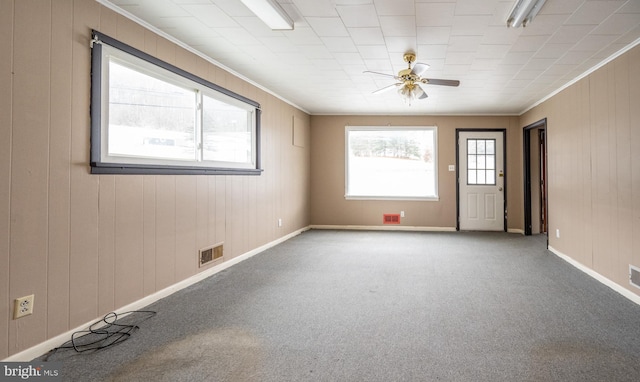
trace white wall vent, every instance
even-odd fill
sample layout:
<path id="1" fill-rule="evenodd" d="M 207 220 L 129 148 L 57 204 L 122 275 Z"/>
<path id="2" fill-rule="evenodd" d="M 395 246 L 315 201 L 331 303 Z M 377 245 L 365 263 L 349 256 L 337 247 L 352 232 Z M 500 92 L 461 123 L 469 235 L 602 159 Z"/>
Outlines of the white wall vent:
<path id="1" fill-rule="evenodd" d="M 629 275 L 630 283 L 636 287 L 640 288 L 640 268 L 634 266 L 630 264 L 629 267 Z"/>

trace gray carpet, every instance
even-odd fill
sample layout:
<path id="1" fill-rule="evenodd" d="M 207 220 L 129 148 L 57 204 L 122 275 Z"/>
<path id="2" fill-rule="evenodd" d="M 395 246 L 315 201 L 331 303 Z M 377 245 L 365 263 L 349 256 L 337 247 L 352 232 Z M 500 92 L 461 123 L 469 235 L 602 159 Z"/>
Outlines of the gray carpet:
<path id="1" fill-rule="evenodd" d="M 636 381 L 640 380 L 640 307 L 571 266 L 546 250 L 545 238 L 502 233 L 452 233 L 333 231 L 311 230 L 147 307 L 158 312 L 156 316 L 140 324 L 140 329 L 126 342 L 88 355 L 66 350 L 53 354 L 49 360 L 63 363 L 63 381 Z"/>

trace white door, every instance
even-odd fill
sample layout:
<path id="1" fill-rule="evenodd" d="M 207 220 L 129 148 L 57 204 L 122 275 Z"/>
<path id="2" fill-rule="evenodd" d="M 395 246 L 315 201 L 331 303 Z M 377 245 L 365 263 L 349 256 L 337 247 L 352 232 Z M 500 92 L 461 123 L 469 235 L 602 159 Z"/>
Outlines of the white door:
<path id="1" fill-rule="evenodd" d="M 504 170 L 503 131 L 460 131 L 458 140 L 459 190 L 459 230 L 498 231 L 504 231 L 505 214 L 504 203 L 504 181 L 505 177 Z"/>

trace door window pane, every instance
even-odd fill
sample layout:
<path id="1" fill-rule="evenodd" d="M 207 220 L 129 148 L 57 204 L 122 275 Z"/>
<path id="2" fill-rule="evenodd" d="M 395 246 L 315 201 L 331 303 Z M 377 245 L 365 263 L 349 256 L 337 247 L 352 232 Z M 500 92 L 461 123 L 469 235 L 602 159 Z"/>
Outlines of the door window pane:
<path id="1" fill-rule="evenodd" d="M 495 139 L 467 139 L 467 170 L 468 168 L 467 181 L 467 185 L 496 185 L 495 172 L 496 168 L 495 157 Z"/>

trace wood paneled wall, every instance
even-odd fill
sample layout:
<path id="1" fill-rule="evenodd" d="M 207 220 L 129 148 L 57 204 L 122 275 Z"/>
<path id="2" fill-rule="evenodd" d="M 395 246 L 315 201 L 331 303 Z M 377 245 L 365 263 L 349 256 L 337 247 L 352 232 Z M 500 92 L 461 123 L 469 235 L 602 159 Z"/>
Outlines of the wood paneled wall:
<path id="1" fill-rule="evenodd" d="M 637 46 L 523 115 L 520 122 L 524 126 L 547 116 L 548 162 L 548 189 L 550 246 L 636 294 L 640 294 L 640 289 L 630 285 L 628 274 L 630 264 L 640 267 L 640 46 Z M 561 230 L 559 239 L 555 234 L 557 229 Z"/>
<path id="2" fill-rule="evenodd" d="M 0 0 L 0 360 L 92 320 L 198 273 L 197 251 L 203 247 L 223 241 L 227 260 L 264 245 L 310 224 L 310 145 L 308 132 L 302 147 L 293 145 L 292 122 L 295 115 L 299 131 L 306 132 L 310 127 L 310 116 L 92 0 Z M 265 172 L 260 176 L 185 176 L 91 175 L 89 170 L 90 30 L 95 29 L 206 79 L 259 102 L 262 108 L 262 166 Z M 12 299 L 35 293 L 34 315 L 12 321 Z M 283 228 L 277 225 L 278 218 L 283 218 Z"/>
<path id="3" fill-rule="evenodd" d="M 508 229 L 523 231 L 522 129 L 518 126 L 518 117 L 496 116 L 459 117 L 453 116 L 315 116 L 311 117 L 312 151 L 312 221 L 314 225 L 381 226 L 383 213 L 406 212 L 401 225 L 420 227 L 456 228 L 456 185 L 455 172 L 448 171 L 448 166 L 456 163 L 456 150 L 455 133 L 456 129 L 476 128 L 481 129 L 506 129 L 506 156 Z M 438 146 L 438 179 L 439 201 L 345 200 L 345 126 L 437 126 Z"/>

